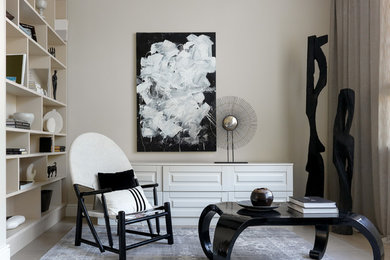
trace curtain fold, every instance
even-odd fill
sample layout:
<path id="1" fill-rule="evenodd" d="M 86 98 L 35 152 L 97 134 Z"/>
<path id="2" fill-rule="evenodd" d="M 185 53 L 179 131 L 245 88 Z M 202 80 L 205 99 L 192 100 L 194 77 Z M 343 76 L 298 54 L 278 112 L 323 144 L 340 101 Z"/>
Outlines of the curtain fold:
<path id="1" fill-rule="evenodd" d="M 339 194 L 338 175 L 332 161 L 333 124 L 336 113 L 338 92 L 345 87 L 355 90 L 355 113 L 351 133 L 355 140 L 355 153 L 354 170 L 352 184 L 353 210 L 366 216 L 376 224 L 382 234 L 388 236 L 390 235 L 390 206 L 389 189 L 390 167 L 388 163 L 390 156 L 389 150 L 390 142 L 389 136 L 390 128 L 390 56 L 389 52 L 390 42 L 390 25 L 389 21 L 390 9 L 390 0 L 332 0 L 331 7 L 331 20 L 329 54 L 328 126 L 328 172 L 326 180 L 326 195 L 331 199 L 337 201 Z"/>

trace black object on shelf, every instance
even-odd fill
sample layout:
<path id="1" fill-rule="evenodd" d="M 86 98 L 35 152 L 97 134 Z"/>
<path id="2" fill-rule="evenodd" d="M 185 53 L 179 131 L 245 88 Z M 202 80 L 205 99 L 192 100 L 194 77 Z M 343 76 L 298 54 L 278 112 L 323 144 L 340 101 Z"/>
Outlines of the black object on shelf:
<path id="1" fill-rule="evenodd" d="M 53 177 L 57 177 L 57 163 L 55 162 L 54 161 L 53 165 L 51 165 L 47 166 L 47 177 L 49 178 Z"/>
<path id="2" fill-rule="evenodd" d="M 54 190 L 41 190 L 41 212 L 44 212 L 48 210 L 50 206 L 51 199 L 53 191 Z"/>
<path id="3" fill-rule="evenodd" d="M 52 76 L 52 80 L 53 94 L 53 98 L 56 100 L 57 83 L 57 70 L 54 70 L 54 74 Z"/>
<path id="4" fill-rule="evenodd" d="M 40 152 L 52 152 L 52 138 L 50 137 L 40 137 L 39 153 Z"/>
<path id="5" fill-rule="evenodd" d="M 56 51 L 54 47 L 50 47 L 48 50 L 48 51 L 52 56 L 56 57 Z"/>
<path id="6" fill-rule="evenodd" d="M 14 16 L 10 13 L 7 11 L 6 12 L 6 17 L 10 20 L 12 21 L 14 18 Z"/>

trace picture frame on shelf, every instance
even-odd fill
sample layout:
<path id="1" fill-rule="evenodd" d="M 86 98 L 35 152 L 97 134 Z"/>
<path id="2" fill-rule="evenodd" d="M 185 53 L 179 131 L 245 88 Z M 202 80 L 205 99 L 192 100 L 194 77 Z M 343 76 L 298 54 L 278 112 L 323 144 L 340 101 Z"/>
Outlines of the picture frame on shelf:
<path id="1" fill-rule="evenodd" d="M 35 28 L 34 26 L 22 23 L 21 22 L 19 26 L 22 31 L 23 31 L 30 37 L 37 42 L 36 31 L 35 33 Z"/>

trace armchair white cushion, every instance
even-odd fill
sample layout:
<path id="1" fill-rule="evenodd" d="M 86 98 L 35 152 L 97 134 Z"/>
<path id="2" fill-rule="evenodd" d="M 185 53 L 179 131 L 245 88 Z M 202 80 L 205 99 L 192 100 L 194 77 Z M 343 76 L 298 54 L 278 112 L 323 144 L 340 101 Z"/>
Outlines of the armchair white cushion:
<path id="1" fill-rule="evenodd" d="M 143 190 L 140 186 L 138 186 L 131 189 L 122 190 L 118 190 L 106 193 L 104 193 L 108 214 L 111 216 L 117 216 L 119 211 L 123 211 L 127 214 L 148 210 L 153 208 L 145 196 Z"/>

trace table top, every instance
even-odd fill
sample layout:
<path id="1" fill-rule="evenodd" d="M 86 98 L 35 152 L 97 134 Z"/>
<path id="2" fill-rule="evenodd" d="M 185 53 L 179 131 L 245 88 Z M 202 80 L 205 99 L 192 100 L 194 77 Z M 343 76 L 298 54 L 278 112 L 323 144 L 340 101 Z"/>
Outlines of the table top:
<path id="1" fill-rule="evenodd" d="M 277 224 L 284 225 L 306 225 L 304 224 L 310 225 L 318 223 L 329 224 L 338 224 L 344 219 L 347 214 L 346 213 L 326 214 L 304 214 L 294 210 L 288 208 L 287 203 L 273 203 L 272 206 L 278 206 L 278 208 L 268 211 L 252 211 L 248 210 L 234 202 L 221 202 L 214 205 L 220 210 L 220 214 L 225 216 L 229 216 L 233 218 L 238 219 L 242 222 L 250 221 L 258 222 L 258 224 L 267 225 Z"/>

